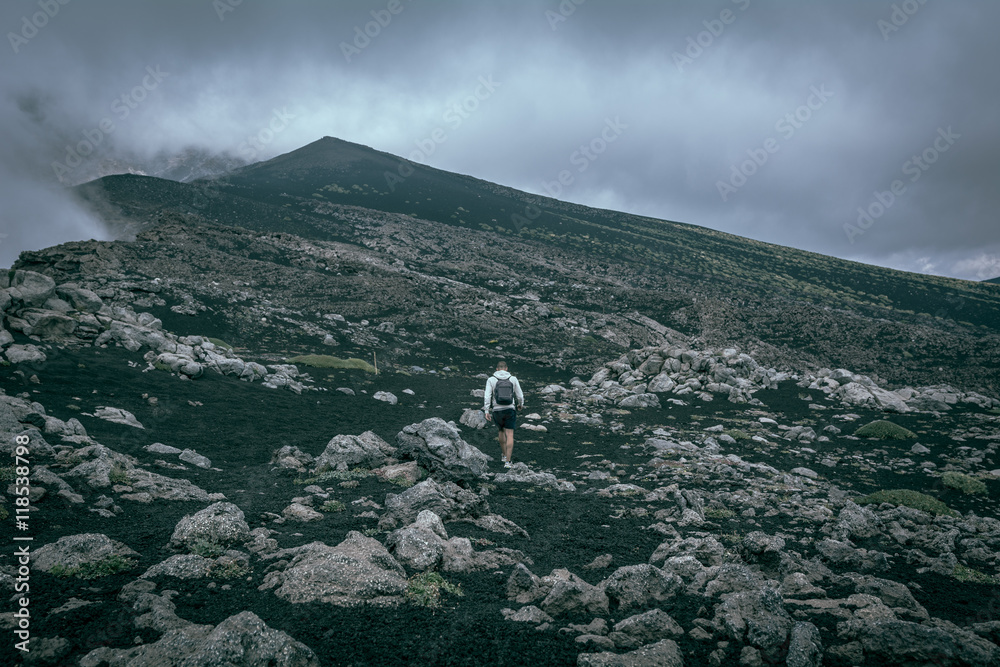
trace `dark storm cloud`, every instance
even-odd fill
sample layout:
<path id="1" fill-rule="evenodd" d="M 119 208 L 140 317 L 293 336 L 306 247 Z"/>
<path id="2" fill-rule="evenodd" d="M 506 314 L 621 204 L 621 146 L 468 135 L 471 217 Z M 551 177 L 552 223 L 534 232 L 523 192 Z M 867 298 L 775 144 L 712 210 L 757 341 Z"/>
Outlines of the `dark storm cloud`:
<path id="1" fill-rule="evenodd" d="M 996 233 L 998 150 L 996 66 L 1000 50 L 993 37 L 1000 5 L 975 1 L 766 2 L 759 0 L 700 2 L 494 1 L 257 2 L 232 0 L 173 2 L 17 0 L 0 9 L 5 45 L 0 118 L 4 132 L 0 264 L 9 264 L 19 250 L 102 234 L 98 222 L 72 202 L 58 178 L 75 183 L 98 160 L 134 161 L 192 146 L 262 160 L 331 134 L 439 167 L 578 202 L 703 225 L 758 239 L 900 268 L 978 279 L 1000 274 L 1000 241 Z M 66 147 L 100 139 L 100 145 L 75 168 Z"/>

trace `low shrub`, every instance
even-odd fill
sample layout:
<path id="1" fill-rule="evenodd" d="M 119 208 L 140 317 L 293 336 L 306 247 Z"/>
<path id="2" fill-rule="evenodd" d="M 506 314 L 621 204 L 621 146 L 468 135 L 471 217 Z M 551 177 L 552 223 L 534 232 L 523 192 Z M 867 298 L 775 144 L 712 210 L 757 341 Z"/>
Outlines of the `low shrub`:
<path id="1" fill-rule="evenodd" d="M 225 552 L 225 548 L 216 542 L 202 538 L 197 540 L 189 546 L 189 551 L 204 558 L 215 558 L 221 555 Z"/>
<path id="2" fill-rule="evenodd" d="M 409 579 L 406 593 L 406 597 L 415 604 L 426 607 L 437 608 L 441 606 L 441 594 L 443 592 L 460 597 L 465 595 L 460 585 L 455 585 L 448 582 L 437 572 L 426 572 L 414 576 Z"/>
<path id="3" fill-rule="evenodd" d="M 914 438 L 918 437 L 912 431 L 888 421 L 884 420 L 876 420 L 857 429 L 854 434 L 856 437 L 877 439 L 882 440 L 901 440 Z"/>
<path id="4" fill-rule="evenodd" d="M 906 506 L 937 515 L 945 515 L 954 516 L 958 514 L 942 502 L 933 497 L 916 491 L 905 489 L 892 489 L 879 491 L 854 500 L 859 505 L 887 503 L 899 506 Z"/>
<path id="5" fill-rule="evenodd" d="M 92 562 L 69 568 L 59 565 L 54 566 L 50 572 L 53 576 L 63 578 L 73 577 L 87 580 L 105 577 L 128 570 L 135 566 L 136 561 L 117 555 L 113 555 L 100 561 Z"/>
<path id="6" fill-rule="evenodd" d="M 727 519 L 734 517 L 737 514 L 727 508 L 713 507 L 709 507 L 704 510 L 704 515 L 707 520 L 717 521 Z"/>
<path id="7" fill-rule="evenodd" d="M 127 470 L 123 467 L 119 465 L 113 465 L 113 466 L 109 473 L 109 479 L 112 484 L 117 485 L 129 485 L 129 476 Z"/>
<path id="8" fill-rule="evenodd" d="M 412 487 L 414 485 L 414 481 L 404 476 L 399 477 L 395 477 L 388 480 L 391 483 L 404 489 Z"/>
<path id="9" fill-rule="evenodd" d="M 365 360 L 354 358 L 344 359 L 329 355 L 313 355 L 300 355 L 286 360 L 290 363 L 300 364 L 317 368 L 349 369 L 358 370 L 363 370 L 369 373 L 376 373 L 375 368 Z"/>
<path id="10" fill-rule="evenodd" d="M 341 512 L 346 510 L 346 505 L 342 501 L 336 500 L 328 500 L 320 507 L 320 511 L 327 513 Z"/>
<path id="11" fill-rule="evenodd" d="M 237 561 L 233 561 L 220 565 L 215 565 L 210 570 L 210 574 L 213 578 L 228 579 L 240 578 L 249 574 L 252 570 L 247 566 Z"/>
<path id="12" fill-rule="evenodd" d="M 4 521 L 10 516 L 8 511 L 5 506 L 1 505 L 0 506 L 0 521 Z"/>
<path id="13" fill-rule="evenodd" d="M 207 340 L 217 347 L 220 347 L 224 349 L 229 350 L 234 349 L 231 345 L 220 339 L 209 336 Z"/>
<path id="14" fill-rule="evenodd" d="M 345 481 L 365 479 L 374 475 L 369 469 L 359 467 L 349 470 L 329 470 L 308 478 L 297 480 L 294 482 L 301 485 L 323 484 L 341 481 Z"/>
<path id="15" fill-rule="evenodd" d="M 729 436 L 738 441 L 743 440 L 747 440 L 752 439 L 750 435 L 744 431 L 739 429 L 728 429 L 723 431 L 724 434 Z"/>
<path id="16" fill-rule="evenodd" d="M 987 493 L 987 488 L 984 482 L 968 475 L 953 471 L 949 471 L 942 474 L 942 482 L 946 487 L 958 490 L 967 495 L 983 495 Z"/>
<path id="17" fill-rule="evenodd" d="M 0 483 L 8 484 L 14 481 L 16 477 L 15 466 L 5 466 L 0 468 Z"/>
<path id="18" fill-rule="evenodd" d="M 965 566 L 961 564 L 957 564 L 953 571 L 952 576 L 959 581 L 981 584 L 993 585 L 1000 584 L 1000 580 L 994 576 L 986 574 L 976 569 Z"/>

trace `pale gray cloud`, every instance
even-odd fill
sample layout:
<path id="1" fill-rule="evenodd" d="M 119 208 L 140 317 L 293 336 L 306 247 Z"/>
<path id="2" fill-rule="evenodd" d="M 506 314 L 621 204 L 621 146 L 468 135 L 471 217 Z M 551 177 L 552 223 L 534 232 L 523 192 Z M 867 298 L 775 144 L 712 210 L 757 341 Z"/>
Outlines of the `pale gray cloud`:
<path id="1" fill-rule="evenodd" d="M 554 0 L 431 3 L 419 0 L 273 3 L 250 0 L 163 2 L 17 0 L 0 8 L 5 44 L 0 46 L 0 125 L 5 135 L 1 158 L 0 264 L 10 264 L 19 250 L 102 234 L 98 221 L 71 202 L 52 165 L 72 161 L 69 148 L 101 139 L 95 154 L 80 160 L 141 156 L 193 146 L 262 160 L 329 134 L 403 156 L 421 150 L 424 163 L 543 194 L 554 191 L 561 171 L 572 176 L 559 195 L 573 201 L 707 226 L 753 238 L 905 269 L 981 280 L 999 265 L 1000 247 L 995 220 L 1000 134 L 996 121 L 1000 48 L 993 36 L 1000 5 L 975 0 L 935 3 L 913 0 L 786 3 L 776 0 L 718 0 L 714 2 L 630 2 Z"/>

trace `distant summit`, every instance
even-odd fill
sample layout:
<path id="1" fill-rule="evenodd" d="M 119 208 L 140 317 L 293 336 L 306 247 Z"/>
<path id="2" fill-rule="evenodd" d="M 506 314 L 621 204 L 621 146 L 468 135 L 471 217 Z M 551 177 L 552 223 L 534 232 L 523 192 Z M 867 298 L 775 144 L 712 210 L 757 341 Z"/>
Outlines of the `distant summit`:
<path id="1" fill-rule="evenodd" d="M 342 171 L 349 166 L 363 162 L 380 162 L 388 169 L 395 168 L 400 159 L 367 146 L 353 143 L 329 136 L 320 139 L 300 148 L 265 161 L 246 166 L 233 172 L 233 176 L 252 176 L 258 178 L 265 178 L 269 176 L 286 177 L 293 172 L 307 171 L 314 176 L 327 170 Z"/>

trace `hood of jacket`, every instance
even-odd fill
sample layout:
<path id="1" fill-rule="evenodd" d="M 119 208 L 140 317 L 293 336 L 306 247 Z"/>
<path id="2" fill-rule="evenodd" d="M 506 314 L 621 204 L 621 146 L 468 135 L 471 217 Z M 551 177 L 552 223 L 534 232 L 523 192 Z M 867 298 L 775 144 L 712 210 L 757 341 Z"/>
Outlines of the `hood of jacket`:
<path id="1" fill-rule="evenodd" d="M 512 374 L 505 370 L 498 370 L 492 375 L 498 379 L 509 379 Z"/>

